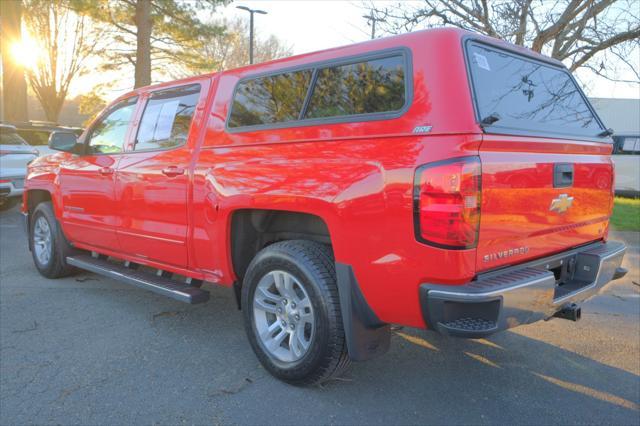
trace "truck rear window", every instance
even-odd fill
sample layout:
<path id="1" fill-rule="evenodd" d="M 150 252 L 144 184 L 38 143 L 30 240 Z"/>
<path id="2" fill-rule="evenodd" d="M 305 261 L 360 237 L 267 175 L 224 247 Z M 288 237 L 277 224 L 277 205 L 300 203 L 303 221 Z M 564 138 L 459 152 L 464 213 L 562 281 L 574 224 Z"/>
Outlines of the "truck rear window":
<path id="1" fill-rule="evenodd" d="M 492 116 L 491 132 L 495 129 L 497 133 L 508 133 L 499 129 L 512 129 L 535 133 L 548 133 L 571 134 L 595 137 L 603 130 L 586 100 L 567 70 L 513 53 L 476 43 L 469 43 L 467 47 L 468 60 L 478 117 L 480 122 Z"/>

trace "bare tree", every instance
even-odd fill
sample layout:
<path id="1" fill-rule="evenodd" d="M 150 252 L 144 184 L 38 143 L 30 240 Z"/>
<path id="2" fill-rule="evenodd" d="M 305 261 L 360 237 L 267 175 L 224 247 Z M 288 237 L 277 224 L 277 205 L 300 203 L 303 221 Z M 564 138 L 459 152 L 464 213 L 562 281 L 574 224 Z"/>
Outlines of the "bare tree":
<path id="1" fill-rule="evenodd" d="M 24 21 L 27 31 L 39 44 L 39 49 L 36 67 L 27 71 L 28 80 L 32 89 L 42 106 L 48 121 L 56 122 L 58 118 L 72 82 L 77 77 L 88 71 L 87 64 L 87 59 L 98 52 L 98 46 L 100 39 L 100 33 L 94 29 L 87 17 L 78 15 L 68 8 L 68 2 L 64 0 L 25 0 L 25 9 L 29 12 L 24 15 Z"/>
<path id="2" fill-rule="evenodd" d="M 2 76 L 3 86 L 2 91 L 4 112 L 3 113 L 4 119 L 8 121 L 27 121 L 28 117 L 27 104 L 27 89 L 23 66 L 12 55 L 13 49 L 21 43 L 22 2 L 18 1 L 0 1 L 0 12 L 1 28 L 0 37 L 2 57 Z"/>
<path id="3" fill-rule="evenodd" d="M 205 45 L 205 55 L 209 59 L 214 70 L 230 69 L 240 67 L 249 64 L 249 48 L 247 39 L 248 29 L 248 22 L 244 19 L 239 18 L 228 22 L 222 23 L 227 29 L 222 37 L 218 37 Z M 292 50 L 290 46 L 285 45 L 282 41 L 273 35 L 264 38 L 257 34 L 254 49 L 254 62 L 258 63 L 292 55 Z"/>
<path id="4" fill-rule="evenodd" d="M 640 1 L 635 0 L 424 0 L 419 4 L 400 3 L 382 10 L 377 8 L 375 2 L 371 1 L 365 5 L 374 15 L 386 21 L 380 26 L 388 33 L 396 34 L 427 27 L 454 26 L 498 38 L 527 47 L 562 61 L 573 71 L 581 67 L 589 68 L 600 75 L 613 80 L 617 74 L 616 64 L 626 64 L 640 81 L 638 66 L 628 60 L 633 51 L 637 56 L 640 45 Z"/>
<path id="5" fill-rule="evenodd" d="M 246 19 L 238 18 L 230 21 L 223 20 L 212 23 L 213 27 L 224 27 L 225 31 L 220 34 L 214 34 L 205 39 L 202 48 L 199 52 L 201 61 L 190 66 L 182 67 L 174 67 L 171 75 L 177 78 L 200 73 L 230 69 L 244 66 L 249 64 L 249 48 L 247 39 L 248 25 Z M 254 50 L 254 62 L 259 63 L 292 55 L 292 49 L 272 34 L 266 38 L 256 34 Z"/>

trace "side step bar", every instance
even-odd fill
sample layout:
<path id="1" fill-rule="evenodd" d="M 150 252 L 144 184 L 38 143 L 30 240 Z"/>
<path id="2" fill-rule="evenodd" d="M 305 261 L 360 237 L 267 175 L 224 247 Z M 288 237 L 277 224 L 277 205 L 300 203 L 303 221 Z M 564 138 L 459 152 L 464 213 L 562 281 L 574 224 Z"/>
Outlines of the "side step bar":
<path id="1" fill-rule="evenodd" d="M 67 263 L 76 267 L 154 292 L 184 302 L 192 304 L 202 303 L 209 300 L 209 292 L 194 286 L 182 283 L 166 277 L 160 276 L 130 268 L 124 265 L 112 263 L 103 258 L 96 258 L 86 254 L 66 258 Z"/>

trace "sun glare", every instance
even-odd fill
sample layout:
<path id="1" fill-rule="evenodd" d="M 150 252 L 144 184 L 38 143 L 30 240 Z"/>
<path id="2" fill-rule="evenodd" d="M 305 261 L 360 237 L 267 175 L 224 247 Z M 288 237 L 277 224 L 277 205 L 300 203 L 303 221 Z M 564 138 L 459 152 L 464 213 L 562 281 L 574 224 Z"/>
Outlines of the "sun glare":
<path id="1" fill-rule="evenodd" d="M 28 70 L 34 70 L 37 66 L 39 58 L 39 54 L 40 48 L 36 42 L 30 37 L 23 36 L 22 40 L 20 42 L 16 42 L 11 45 L 11 54 L 13 61 Z"/>

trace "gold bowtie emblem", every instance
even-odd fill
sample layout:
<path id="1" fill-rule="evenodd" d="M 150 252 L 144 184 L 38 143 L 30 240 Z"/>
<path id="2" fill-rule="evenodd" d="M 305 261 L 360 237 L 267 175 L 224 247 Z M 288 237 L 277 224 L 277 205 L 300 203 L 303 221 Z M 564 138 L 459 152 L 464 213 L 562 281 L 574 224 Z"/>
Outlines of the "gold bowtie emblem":
<path id="1" fill-rule="evenodd" d="M 566 194 L 560 194 L 558 198 L 553 199 L 550 206 L 550 211 L 555 211 L 559 213 L 563 213 L 567 211 L 571 206 L 574 198 L 570 197 Z"/>

